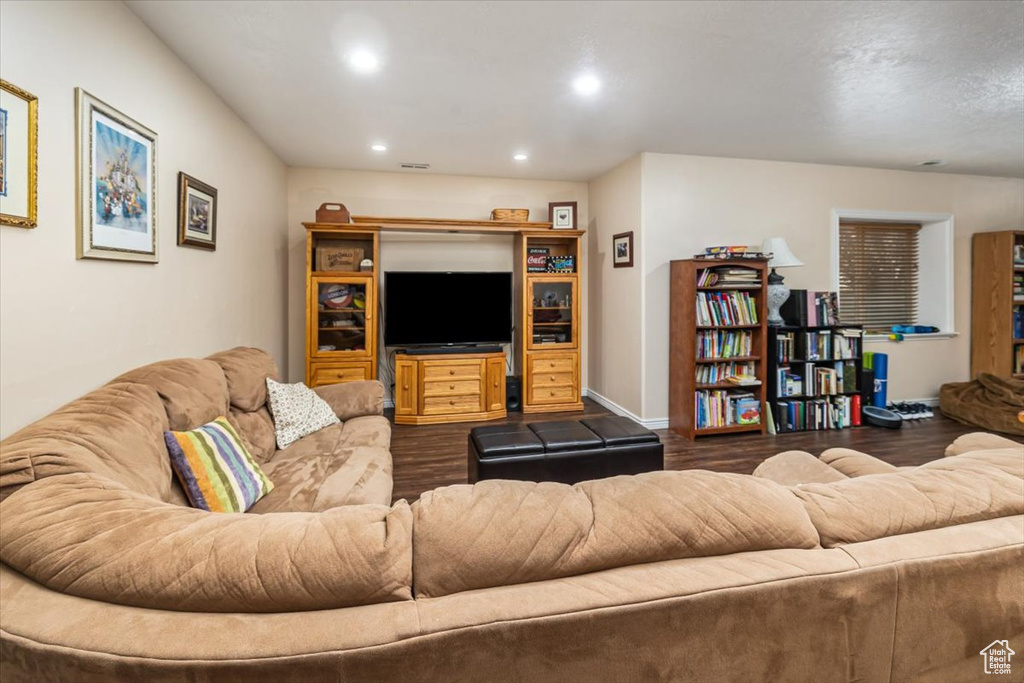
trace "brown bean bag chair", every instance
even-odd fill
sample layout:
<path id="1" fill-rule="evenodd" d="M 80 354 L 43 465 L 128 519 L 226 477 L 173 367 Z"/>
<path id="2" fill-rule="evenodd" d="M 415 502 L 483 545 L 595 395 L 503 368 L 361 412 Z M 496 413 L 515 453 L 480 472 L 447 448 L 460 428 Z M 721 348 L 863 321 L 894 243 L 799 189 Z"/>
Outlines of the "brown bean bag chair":
<path id="1" fill-rule="evenodd" d="M 1017 435 L 1024 435 L 1024 381 L 999 377 L 982 372 L 975 381 L 944 384 L 940 390 L 940 408 L 945 415 L 963 423 L 974 425 L 993 431 Z"/>

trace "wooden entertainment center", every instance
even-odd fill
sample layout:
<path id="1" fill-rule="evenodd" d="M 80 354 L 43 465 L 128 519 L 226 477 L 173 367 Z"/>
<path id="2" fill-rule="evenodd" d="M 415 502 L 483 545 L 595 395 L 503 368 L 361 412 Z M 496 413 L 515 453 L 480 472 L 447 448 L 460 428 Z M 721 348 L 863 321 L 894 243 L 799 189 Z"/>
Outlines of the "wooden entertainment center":
<path id="1" fill-rule="evenodd" d="M 307 320 L 306 325 L 306 383 L 311 386 L 378 378 L 378 314 L 380 264 L 380 234 L 387 231 L 421 233 L 507 234 L 514 237 L 513 290 L 513 343 L 514 374 L 522 377 L 523 412 L 530 413 L 582 410 L 580 358 L 580 263 L 582 230 L 553 230 L 550 223 L 352 216 L 352 223 L 304 223 L 307 232 L 306 257 Z M 395 380 L 395 423 L 404 424 L 478 421 L 505 418 L 505 353 L 420 354 L 409 352 L 396 355 Z M 535 261 L 542 255 L 573 262 L 559 272 L 540 272 Z M 370 269 L 361 271 L 352 258 L 356 256 L 373 261 Z M 332 270 L 339 264 L 353 270 Z"/>

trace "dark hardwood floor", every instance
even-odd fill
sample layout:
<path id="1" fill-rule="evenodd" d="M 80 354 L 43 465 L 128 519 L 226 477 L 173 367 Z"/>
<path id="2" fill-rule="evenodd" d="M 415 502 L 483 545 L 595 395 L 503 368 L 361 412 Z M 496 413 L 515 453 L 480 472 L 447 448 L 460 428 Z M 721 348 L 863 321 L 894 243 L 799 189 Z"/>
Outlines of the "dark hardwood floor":
<path id="1" fill-rule="evenodd" d="M 898 430 L 864 427 L 839 431 L 804 432 L 774 436 L 763 436 L 759 434 L 707 437 L 690 442 L 666 430 L 657 430 L 665 447 L 665 468 L 673 470 L 698 469 L 749 474 L 767 457 L 786 450 L 804 450 L 816 455 L 829 448 L 846 447 L 871 454 L 895 465 L 916 465 L 941 457 L 946 446 L 960 435 L 979 430 L 944 417 L 937 413 L 934 418 L 907 422 Z M 467 483 L 467 441 L 470 428 L 482 424 L 500 424 L 500 422 L 416 426 L 393 425 L 392 452 L 394 463 L 394 499 L 416 500 L 422 492 L 441 486 Z M 586 398 L 584 412 L 524 416 L 521 412 L 511 414 L 508 422 L 532 422 L 574 419 L 611 413 L 594 402 Z"/>

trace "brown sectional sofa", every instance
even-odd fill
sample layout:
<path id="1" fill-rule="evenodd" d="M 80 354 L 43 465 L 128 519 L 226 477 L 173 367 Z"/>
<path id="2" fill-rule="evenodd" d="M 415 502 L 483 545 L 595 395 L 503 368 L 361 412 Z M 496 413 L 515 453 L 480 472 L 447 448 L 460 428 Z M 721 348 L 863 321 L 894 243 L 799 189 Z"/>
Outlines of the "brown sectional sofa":
<path id="1" fill-rule="evenodd" d="M 818 458 L 802 452 L 772 457 L 752 476 L 691 472 L 658 472 L 577 484 L 491 481 L 430 491 L 414 504 L 391 503 L 390 430 L 382 412 L 382 388 L 375 381 L 318 388 L 344 422 L 276 451 L 263 380 L 276 372 L 270 357 L 255 349 L 235 349 L 203 360 L 166 360 L 128 373 L 0 442 L 0 681 L 366 681 L 373 680 L 560 681 L 985 681 L 979 651 L 997 638 L 1024 649 L 1024 448 L 989 434 L 965 437 L 951 445 L 950 457 L 914 469 L 898 469 L 863 454 L 835 449 Z M 190 509 L 171 472 L 161 432 L 193 427 L 227 413 L 277 487 L 247 514 L 216 514 Z"/>

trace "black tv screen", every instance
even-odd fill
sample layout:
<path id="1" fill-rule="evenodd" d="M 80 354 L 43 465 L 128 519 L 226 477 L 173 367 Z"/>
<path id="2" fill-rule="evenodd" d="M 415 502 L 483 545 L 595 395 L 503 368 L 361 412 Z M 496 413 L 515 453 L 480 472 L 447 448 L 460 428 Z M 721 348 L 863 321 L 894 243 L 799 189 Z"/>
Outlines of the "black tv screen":
<path id="1" fill-rule="evenodd" d="M 412 345 L 450 345 L 508 343 L 512 342 L 512 272 L 386 272 L 384 285 L 385 309 L 385 344 L 389 346 Z"/>

